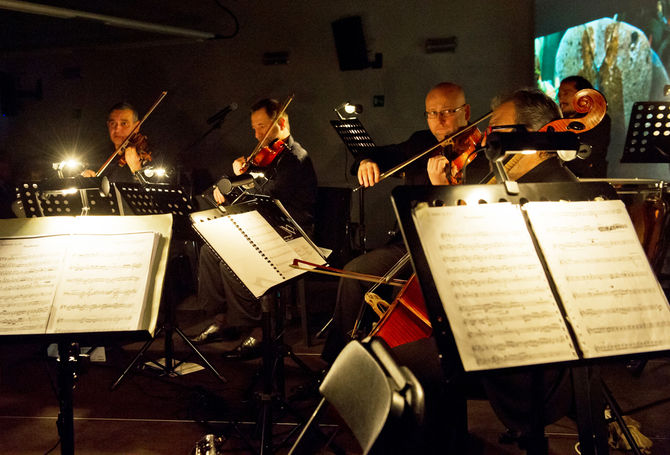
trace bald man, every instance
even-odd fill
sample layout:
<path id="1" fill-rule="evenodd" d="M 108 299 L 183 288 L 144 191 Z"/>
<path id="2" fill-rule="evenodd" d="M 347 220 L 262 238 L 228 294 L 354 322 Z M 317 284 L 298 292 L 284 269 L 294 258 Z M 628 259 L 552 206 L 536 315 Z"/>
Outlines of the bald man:
<path id="1" fill-rule="evenodd" d="M 426 96 L 424 114 L 428 129 L 415 132 L 403 143 L 377 148 L 359 161 L 357 172 L 359 183 L 365 187 L 370 187 L 378 183 L 381 173 L 421 153 L 467 125 L 470 118 L 470 107 L 466 102 L 464 90 L 458 85 L 450 82 L 442 82 L 431 89 Z M 364 303 L 364 295 L 370 284 L 358 280 L 342 278 L 339 283 L 333 320 L 322 354 L 324 360 L 332 362 L 340 351 L 352 337 L 352 332 L 361 307 Z M 377 275 L 383 275 L 406 254 L 406 246 L 398 235 L 386 245 L 354 259 L 343 267 L 347 271 Z M 404 168 L 405 184 L 410 185 L 446 184 L 445 166 L 452 157 L 447 150 L 447 156 L 424 157 Z M 411 273 L 411 267 L 406 266 L 399 276 L 407 278 Z"/>

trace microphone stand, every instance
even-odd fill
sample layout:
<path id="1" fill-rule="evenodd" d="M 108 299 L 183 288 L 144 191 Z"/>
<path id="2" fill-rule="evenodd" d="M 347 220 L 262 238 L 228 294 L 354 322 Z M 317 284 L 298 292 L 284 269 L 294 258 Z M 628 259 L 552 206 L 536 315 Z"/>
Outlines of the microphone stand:
<path id="1" fill-rule="evenodd" d="M 203 134 L 181 152 L 178 154 L 181 158 L 188 152 L 201 142 L 210 134 L 216 129 L 220 129 L 222 125 L 225 120 L 225 115 L 222 118 L 212 124 L 212 126 Z"/>

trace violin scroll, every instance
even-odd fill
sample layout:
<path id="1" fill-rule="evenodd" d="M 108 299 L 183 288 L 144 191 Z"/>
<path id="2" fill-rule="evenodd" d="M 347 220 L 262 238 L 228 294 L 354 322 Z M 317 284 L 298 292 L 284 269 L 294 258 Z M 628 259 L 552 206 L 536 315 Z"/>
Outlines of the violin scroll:
<path id="1" fill-rule="evenodd" d="M 607 102 L 604 96 L 598 91 L 594 89 L 582 89 L 575 94 L 573 101 L 573 107 L 577 113 L 586 115 L 576 118 L 565 118 L 552 121 L 540 128 L 539 132 L 553 131 L 554 132 L 570 131 L 578 134 L 591 129 L 598 125 L 605 115 L 607 108 Z"/>

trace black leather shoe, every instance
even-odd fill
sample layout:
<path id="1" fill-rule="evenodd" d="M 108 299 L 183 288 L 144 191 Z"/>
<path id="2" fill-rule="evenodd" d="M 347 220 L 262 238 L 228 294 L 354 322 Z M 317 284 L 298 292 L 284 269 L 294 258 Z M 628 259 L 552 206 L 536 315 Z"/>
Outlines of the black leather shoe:
<path id="1" fill-rule="evenodd" d="M 250 360 L 262 357 L 262 343 L 251 335 L 242 341 L 237 347 L 232 350 L 223 353 L 223 358 L 231 360 Z"/>
<path id="2" fill-rule="evenodd" d="M 204 344 L 216 341 L 231 341 L 240 338 L 240 333 L 238 329 L 234 327 L 225 327 L 214 323 L 210 325 L 197 336 L 190 338 L 190 341 L 196 344 Z"/>

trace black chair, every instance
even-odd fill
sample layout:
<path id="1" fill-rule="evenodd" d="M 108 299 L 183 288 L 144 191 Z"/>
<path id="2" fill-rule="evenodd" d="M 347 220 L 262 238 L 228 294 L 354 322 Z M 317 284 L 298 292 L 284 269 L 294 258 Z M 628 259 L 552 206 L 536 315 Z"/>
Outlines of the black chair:
<path id="1" fill-rule="evenodd" d="M 296 453 L 304 436 L 327 403 L 334 407 L 353 434 L 361 448 L 364 455 L 373 450 L 379 453 L 407 453 L 408 447 L 412 447 L 419 428 L 423 422 L 424 410 L 424 399 L 423 388 L 409 369 L 397 365 L 387 345 L 381 339 L 375 338 L 368 342 L 351 341 L 340 353 L 319 388 L 322 399 L 288 454 Z"/>

